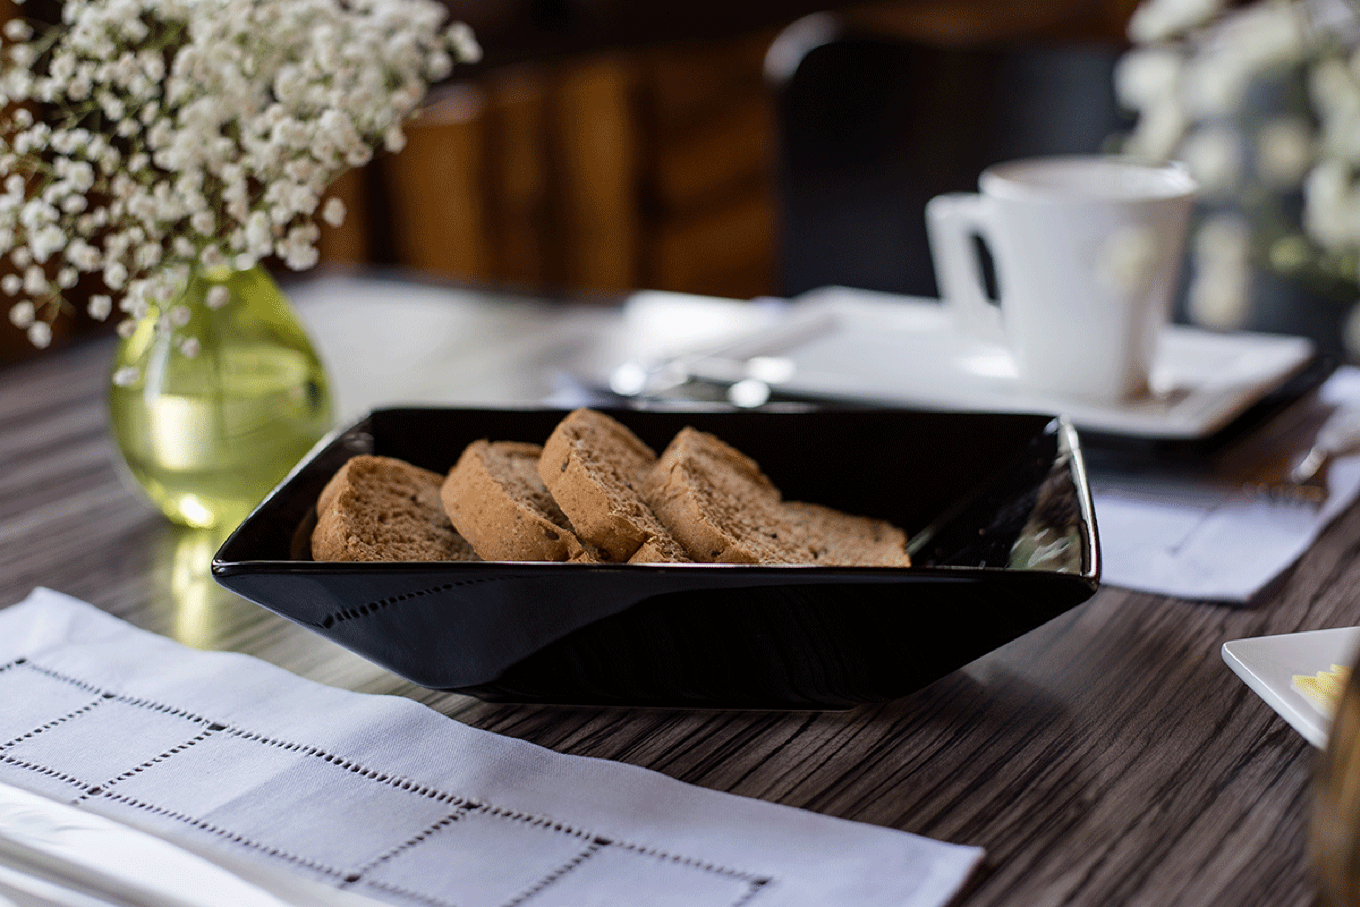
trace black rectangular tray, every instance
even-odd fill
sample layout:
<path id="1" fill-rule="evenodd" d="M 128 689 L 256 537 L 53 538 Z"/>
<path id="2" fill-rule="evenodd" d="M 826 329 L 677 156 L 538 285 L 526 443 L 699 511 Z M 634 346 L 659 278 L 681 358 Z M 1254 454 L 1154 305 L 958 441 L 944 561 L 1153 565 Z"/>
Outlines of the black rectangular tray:
<path id="1" fill-rule="evenodd" d="M 714 565 L 601 565 L 511 562 L 336 563 L 311 561 L 308 544 L 319 490 L 348 457 L 376 452 L 444 473 L 468 442 L 481 438 L 542 442 L 565 412 L 551 409 L 402 408 L 375 411 L 323 441 L 224 542 L 211 567 L 220 584 L 419 685 L 465 693 L 490 701 L 594 705 L 798 709 L 839 709 L 902 697 L 1086 600 L 1097 589 L 1100 569 L 1096 525 L 1077 434 L 1065 420 L 1051 416 L 793 407 L 750 411 L 607 410 L 659 451 L 684 424 L 712 432 L 755 459 L 790 500 L 809 501 L 891 521 L 913 535 L 911 568 Z"/>

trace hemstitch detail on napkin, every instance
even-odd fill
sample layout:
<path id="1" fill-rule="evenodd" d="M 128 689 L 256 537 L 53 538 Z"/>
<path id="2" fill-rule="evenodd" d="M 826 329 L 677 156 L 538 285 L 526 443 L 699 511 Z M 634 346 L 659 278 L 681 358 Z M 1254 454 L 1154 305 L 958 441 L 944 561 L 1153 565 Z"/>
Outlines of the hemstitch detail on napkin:
<path id="1" fill-rule="evenodd" d="M 31 658 L 20 658 L 0 667 L 0 687 L 27 678 L 58 683 L 86 701 L 72 702 L 66 713 L 22 729 L 10 728 L 7 742 L 0 743 L 0 765 L 35 774 L 77 792 L 73 804 L 98 798 L 103 802 L 162 817 L 325 877 L 341 887 L 369 888 L 435 907 L 466 907 L 433 892 L 414 889 L 377 876 L 383 869 L 413 856 L 424 844 L 436 841 L 453 827 L 479 817 L 577 841 L 579 846 L 565 848 L 540 869 L 537 877 L 500 902 L 503 907 L 531 907 L 536 899 L 567 883 L 584 868 L 603 859 L 630 859 L 709 876 L 713 884 L 706 903 L 718 907 L 744 907 L 776 880 L 771 877 L 604 835 L 541 815 L 535 815 L 470 798 L 375 769 L 323 749 L 232 726 L 174 706 L 109 690 L 34 662 Z M 235 741 L 315 759 L 386 789 L 437 804 L 448 811 L 426 819 L 419 828 L 400 837 L 395 844 L 348 868 L 285 848 L 257 836 L 202 817 L 174 804 L 152 801 L 116 788 L 218 741 Z M 109 752 L 117 747 L 107 736 L 98 739 L 81 724 L 101 712 L 116 705 L 156 714 L 165 720 L 166 739 L 118 741 L 124 746 L 160 743 L 149 755 L 129 753 L 125 763 L 99 778 L 78 778 L 74 768 L 56 765 L 61 753 L 96 746 L 112 763 L 123 756 Z M 155 738 L 157 728 L 149 728 L 145 736 Z M 84 740 L 57 740 L 67 734 Z M 241 758 L 225 752 L 220 759 Z"/>

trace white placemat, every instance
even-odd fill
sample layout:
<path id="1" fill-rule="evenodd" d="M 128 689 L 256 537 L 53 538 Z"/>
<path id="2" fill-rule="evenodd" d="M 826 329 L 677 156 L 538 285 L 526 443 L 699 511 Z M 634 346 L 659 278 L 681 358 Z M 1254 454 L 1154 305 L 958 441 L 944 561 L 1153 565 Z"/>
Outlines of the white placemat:
<path id="1" fill-rule="evenodd" d="M 519 740 L 469 728 L 406 698 L 358 694 L 315 684 L 247 655 L 196 651 L 134 627 L 69 596 L 40 588 L 0 614 L 0 780 L 201 848 L 225 848 L 393 904 L 455 907 L 608 904 L 699 907 L 826 905 L 938 907 L 957 893 L 981 857 L 981 850 L 687 785 L 657 773 L 609 761 L 563 755 Z"/>
<path id="2" fill-rule="evenodd" d="M 1348 367 L 1339 370 L 1314 394 L 1223 456 L 1219 469 L 1189 474 L 1151 466 L 1140 472 L 1107 473 L 1094 468 L 1091 480 L 1103 560 L 1103 580 L 1106 584 L 1191 599 L 1246 603 L 1293 565 L 1332 520 L 1354 502 L 1360 489 L 1360 455 L 1353 453 L 1334 459 L 1328 474 L 1330 494 L 1320 508 L 1274 501 L 1244 489 L 1244 483 L 1271 477 L 1303 455 L 1321 423 L 1337 407 L 1360 407 L 1360 369 Z M 1254 474 L 1253 463 L 1267 464 L 1272 468 Z"/>

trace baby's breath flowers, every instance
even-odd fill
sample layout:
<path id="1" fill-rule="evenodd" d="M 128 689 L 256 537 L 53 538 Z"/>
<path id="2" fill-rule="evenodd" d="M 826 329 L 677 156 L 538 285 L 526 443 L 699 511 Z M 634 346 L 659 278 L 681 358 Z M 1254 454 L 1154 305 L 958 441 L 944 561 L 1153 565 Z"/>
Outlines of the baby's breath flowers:
<path id="1" fill-rule="evenodd" d="M 317 263 L 318 219 L 337 226 L 346 216 L 342 202 L 324 193 L 340 173 L 367 163 L 378 149 L 397 151 L 404 145 L 403 123 L 415 112 L 431 83 L 447 76 L 456 62 L 474 61 L 480 52 L 470 31 L 460 23 L 445 24 L 446 8 L 435 0 L 63 0 L 60 26 L 41 26 L 20 16 L 4 22 L 0 62 L 0 290 L 8 299 L 9 318 L 39 348 L 50 343 L 52 319 L 72 306 L 73 289 L 93 283 L 86 309 L 97 320 L 118 313 L 124 334 L 151 311 L 160 312 L 160 327 L 172 334 L 190 315 L 164 305 L 183 287 L 191 269 L 247 269 L 272 256 L 299 271 Z M 226 304 L 221 287 L 207 297 L 209 306 Z M 192 355 L 193 339 L 184 338 L 180 349 Z"/>
<path id="2" fill-rule="evenodd" d="M 1115 79 L 1118 96 L 1138 117 L 1126 150 L 1153 159 L 1178 158 L 1188 165 L 1203 189 L 1205 213 L 1191 252 L 1192 278 L 1188 300 L 1190 315 L 1202 324 L 1223 329 L 1242 327 L 1250 313 L 1252 267 L 1257 264 L 1353 282 L 1356 257 L 1360 249 L 1360 5 L 1353 0 L 1144 0 L 1130 20 L 1129 36 L 1135 46 L 1122 60 Z M 1360 357 L 1360 316 L 1356 316 L 1352 350 Z"/>

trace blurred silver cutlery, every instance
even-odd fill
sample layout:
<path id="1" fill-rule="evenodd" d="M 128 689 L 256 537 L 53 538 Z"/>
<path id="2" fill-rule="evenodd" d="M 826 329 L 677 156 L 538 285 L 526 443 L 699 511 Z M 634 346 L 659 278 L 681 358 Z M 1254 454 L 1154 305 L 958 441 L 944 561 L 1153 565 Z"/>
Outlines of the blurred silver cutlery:
<path id="1" fill-rule="evenodd" d="M 1329 494 L 1328 471 L 1334 458 L 1360 450 L 1360 408 L 1340 407 L 1331 414 L 1318 432 L 1310 448 L 1289 470 L 1282 480 L 1256 485 L 1256 491 L 1271 500 L 1289 503 L 1300 503 L 1316 507 L 1324 504 Z"/>
<path id="2" fill-rule="evenodd" d="M 794 368 L 792 361 L 778 353 L 831 332 L 838 323 L 833 313 L 817 310 L 795 314 L 783 323 L 773 326 L 754 335 L 748 334 L 720 345 L 648 361 L 635 360 L 622 363 L 611 372 L 608 383 L 611 391 L 623 397 L 647 397 L 660 395 L 696 381 L 733 387 L 740 385 L 749 388 L 758 383 L 766 386 L 766 399 L 770 388 L 790 379 Z M 741 390 L 731 402 L 737 405 L 754 405 L 744 401 Z"/>

